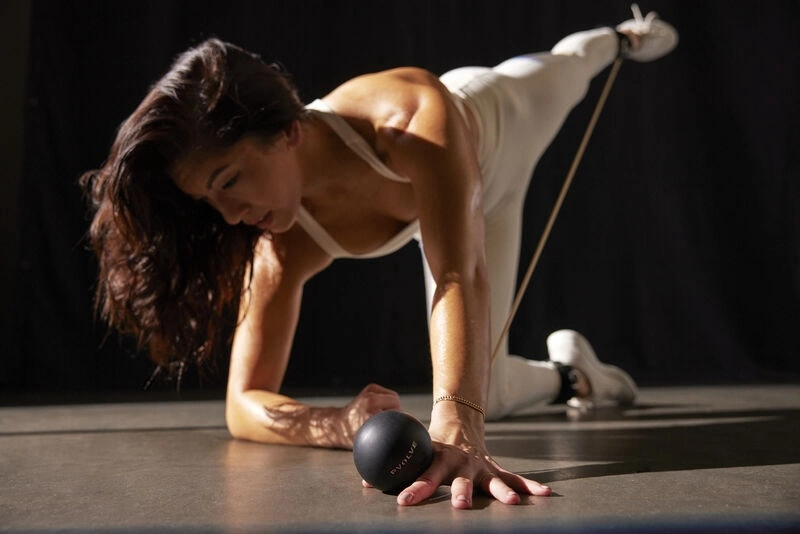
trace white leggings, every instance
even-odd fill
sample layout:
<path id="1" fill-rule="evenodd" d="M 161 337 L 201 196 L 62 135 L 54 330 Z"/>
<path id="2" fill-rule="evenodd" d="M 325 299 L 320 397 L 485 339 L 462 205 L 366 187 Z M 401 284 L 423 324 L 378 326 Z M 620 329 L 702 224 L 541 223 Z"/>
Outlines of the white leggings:
<path id="1" fill-rule="evenodd" d="M 491 314 L 492 350 L 506 322 L 515 294 L 525 196 L 535 166 L 573 108 L 584 96 L 592 79 L 615 60 L 618 50 L 618 37 L 611 28 L 601 28 L 570 35 L 562 40 L 548 53 L 530 54 L 509 59 L 493 68 L 465 67 L 445 73 L 440 79 L 474 115 L 478 125 L 480 139 L 478 152 L 484 186 L 485 236 L 488 274 L 491 291 Z M 561 388 L 560 376 L 551 362 L 533 360 L 509 354 L 506 337 L 492 366 L 486 418 L 497 419 L 555 399 Z M 435 284 L 423 255 L 429 316 Z"/>

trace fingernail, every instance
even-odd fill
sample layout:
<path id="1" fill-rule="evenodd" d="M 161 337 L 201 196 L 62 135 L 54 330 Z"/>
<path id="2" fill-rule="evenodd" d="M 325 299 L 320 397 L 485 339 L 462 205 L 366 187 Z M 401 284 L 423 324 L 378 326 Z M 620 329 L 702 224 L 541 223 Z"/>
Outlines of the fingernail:
<path id="1" fill-rule="evenodd" d="M 408 504 L 412 501 L 413 497 L 413 494 L 409 492 L 405 492 L 400 495 L 398 499 L 401 504 Z"/>
<path id="2" fill-rule="evenodd" d="M 469 504 L 470 501 L 468 497 L 464 495 L 460 495 L 456 497 L 456 500 L 462 503 Z"/>

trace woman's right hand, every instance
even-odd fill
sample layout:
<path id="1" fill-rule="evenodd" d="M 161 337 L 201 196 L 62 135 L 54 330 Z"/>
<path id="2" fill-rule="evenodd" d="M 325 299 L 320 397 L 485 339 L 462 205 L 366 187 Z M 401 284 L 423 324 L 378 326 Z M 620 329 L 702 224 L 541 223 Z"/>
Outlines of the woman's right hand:
<path id="1" fill-rule="evenodd" d="M 340 415 L 343 441 L 341 445 L 344 448 L 352 448 L 354 439 L 357 432 L 368 418 L 380 412 L 390 410 L 398 410 L 400 406 L 399 395 L 395 391 L 376 384 L 369 384 L 358 393 L 350 402 L 340 409 Z"/>

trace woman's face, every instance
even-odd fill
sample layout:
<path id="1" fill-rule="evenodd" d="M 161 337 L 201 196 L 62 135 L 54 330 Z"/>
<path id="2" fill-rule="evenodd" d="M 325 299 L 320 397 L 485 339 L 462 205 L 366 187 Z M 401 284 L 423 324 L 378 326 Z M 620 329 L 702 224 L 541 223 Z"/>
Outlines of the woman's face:
<path id="1" fill-rule="evenodd" d="M 229 225 L 244 223 L 272 233 L 285 232 L 294 224 L 301 200 L 302 182 L 296 151 L 300 135 L 296 122 L 291 130 L 281 134 L 275 140 L 267 141 L 254 136 L 246 136 L 227 148 L 194 153 L 178 161 L 173 167 L 171 175 L 178 188 L 196 200 L 207 202 L 220 213 Z"/>

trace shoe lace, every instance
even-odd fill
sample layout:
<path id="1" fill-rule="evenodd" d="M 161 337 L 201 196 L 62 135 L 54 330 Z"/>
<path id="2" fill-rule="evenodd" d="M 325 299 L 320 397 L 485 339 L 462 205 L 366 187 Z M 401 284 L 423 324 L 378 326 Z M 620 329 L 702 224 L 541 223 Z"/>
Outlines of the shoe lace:
<path id="1" fill-rule="evenodd" d="M 650 12 L 645 16 L 643 16 L 638 4 L 634 3 L 631 6 L 632 14 L 633 12 L 634 19 L 640 31 L 649 31 L 651 24 L 659 15 L 655 12 Z"/>

